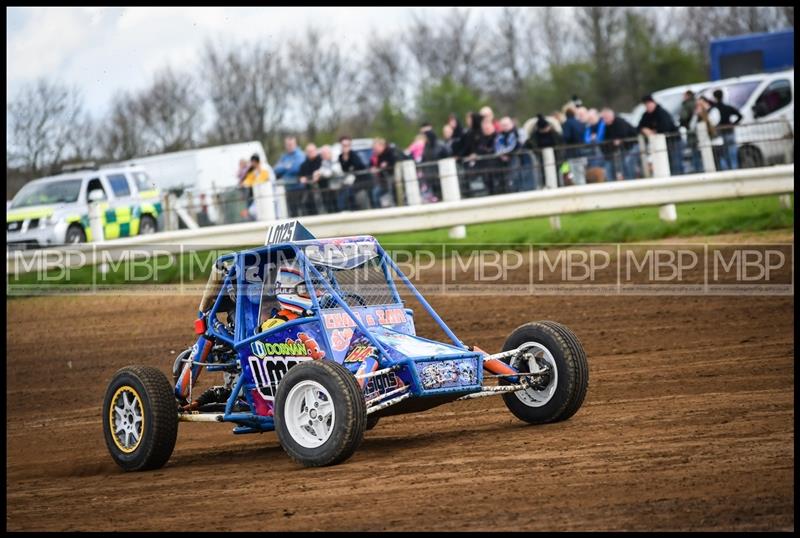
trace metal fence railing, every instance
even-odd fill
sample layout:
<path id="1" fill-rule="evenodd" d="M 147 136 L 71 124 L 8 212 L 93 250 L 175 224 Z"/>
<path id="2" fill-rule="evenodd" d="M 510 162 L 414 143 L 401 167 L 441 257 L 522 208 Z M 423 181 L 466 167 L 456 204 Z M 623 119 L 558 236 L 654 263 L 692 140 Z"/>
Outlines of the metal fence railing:
<path id="1" fill-rule="evenodd" d="M 747 168 L 794 162 L 793 121 L 780 120 L 709 129 L 702 123 L 694 130 L 666 134 L 660 141 L 642 136 L 591 144 L 558 146 L 517 151 L 505 154 L 481 155 L 456 159 L 459 198 L 472 198 L 542 189 L 547 185 L 546 152 L 551 148 L 554 159 L 556 186 L 565 186 Z M 199 226 L 240 223 L 259 219 L 258 208 L 271 203 L 276 217 L 297 217 L 409 205 L 437 203 L 447 198 L 443 190 L 440 161 L 416 163 L 408 160 L 398 162 L 394 169 L 358 171 L 352 174 L 337 174 L 319 183 L 302 185 L 279 180 L 269 189 L 228 188 L 207 192 L 187 192 L 181 197 L 163 201 L 165 229 L 184 228 L 180 215 L 188 215 Z"/>

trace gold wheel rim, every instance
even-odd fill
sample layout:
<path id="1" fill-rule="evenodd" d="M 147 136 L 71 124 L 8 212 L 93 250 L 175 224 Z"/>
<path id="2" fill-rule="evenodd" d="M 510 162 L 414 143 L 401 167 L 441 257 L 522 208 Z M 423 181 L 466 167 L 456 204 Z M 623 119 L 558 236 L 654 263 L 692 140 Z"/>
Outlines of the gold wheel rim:
<path id="1" fill-rule="evenodd" d="M 141 443 L 145 429 L 145 421 L 144 410 L 141 397 L 135 389 L 127 384 L 118 388 L 112 397 L 108 419 L 112 438 L 117 448 L 124 453 L 133 453 Z"/>

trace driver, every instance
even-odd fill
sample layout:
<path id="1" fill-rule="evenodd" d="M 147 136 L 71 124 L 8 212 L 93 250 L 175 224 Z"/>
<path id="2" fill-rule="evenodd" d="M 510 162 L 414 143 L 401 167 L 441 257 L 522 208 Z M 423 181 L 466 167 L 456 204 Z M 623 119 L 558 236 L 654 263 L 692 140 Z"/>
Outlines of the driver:
<path id="1" fill-rule="evenodd" d="M 265 331 L 284 323 L 310 314 L 312 303 L 307 285 L 301 271 L 294 261 L 280 267 L 276 277 L 275 286 L 276 297 L 280 309 L 272 308 L 271 317 L 262 323 L 260 330 Z M 316 290 L 317 297 L 322 294 L 320 290 Z"/>

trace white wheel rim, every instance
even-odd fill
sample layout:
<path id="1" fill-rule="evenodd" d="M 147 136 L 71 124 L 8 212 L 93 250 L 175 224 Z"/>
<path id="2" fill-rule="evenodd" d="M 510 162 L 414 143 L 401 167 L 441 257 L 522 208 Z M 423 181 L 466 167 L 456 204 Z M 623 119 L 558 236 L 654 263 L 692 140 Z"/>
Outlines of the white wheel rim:
<path id="1" fill-rule="evenodd" d="M 322 445 L 330 438 L 335 422 L 335 409 L 329 392 L 319 383 L 309 380 L 300 382 L 291 389 L 287 397 L 284 409 L 284 419 L 289 433 L 295 442 L 306 448 L 316 448 Z"/>
<path id="2" fill-rule="evenodd" d="M 549 380 L 546 386 L 539 389 L 535 389 L 531 387 L 515 392 L 516 397 L 529 407 L 540 407 L 546 405 L 552 398 L 558 385 L 558 371 L 555 360 L 547 348 L 540 344 L 535 342 L 529 342 L 530 347 L 519 357 L 517 357 L 511 361 L 511 366 L 519 370 L 523 360 L 527 361 L 528 373 L 545 368 L 549 369 Z"/>

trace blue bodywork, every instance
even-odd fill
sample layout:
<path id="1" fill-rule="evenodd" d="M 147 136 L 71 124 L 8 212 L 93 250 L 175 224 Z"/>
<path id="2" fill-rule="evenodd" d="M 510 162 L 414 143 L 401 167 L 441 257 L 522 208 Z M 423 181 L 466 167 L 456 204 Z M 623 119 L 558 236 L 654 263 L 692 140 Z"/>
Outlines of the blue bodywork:
<path id="1" fill-rule="evenodd" d="M 387 373 L 359 381 L 369 403 L 374 404 L 388 400 L 404 386 L 412 396 L 409 400 L 439 397 L 416 403 L 413 411 L 435 406 L 470 393 L 482 391 L 484 352 L 471 350 L 461 342 L 372 236 L 356 236 L 343 238 L 285 242 L 230 254 L 219 258 L 217 264 L 227 266 L 225 280 L 212 308 L 198 314 L 204 329 L 192 351 L 191 380 L 196 380 L 201 368 L 240 373 L 222 416 L 223 421 L 237 423 L 235 434 L 274 430 L 272 411 L 277 384 L 288 369 L 303 360 L 332 360 L 342 364 L 356 375 L 388 369 Z M 383 273 L 387 294 L 391 299 L 387 304 L 349 305 L 336 281 L 321 274 L 319 260 L 311 261 L 306 254 L 307 247 L 337 247 L 349 243 L 371 244 L 376 254 L 370 259 Z M 257 332 L 261 324 L 261 301 L 267 265 L 279 254 L 296 259 L 309 290 L 320 289 L 326 296 L 326 305 L 322 309 L 316 293 L 309 294 L 312 302 L 308 316 L 288 321 L 263 332 Z M 446 335 L 450 342 L 437 342 L 416 336 L 413 311 L 406 307 L 398 291 L 399 286 L 407 288 Z M 235 321 L 232 334 L 218 318 L 225 295 L 235 297 Z M 223 344 L 235 352 L 235 361 L 205 362 L 213 345 Z M 185 380 L 182 375 L 175 385 L 176 397 L 186 393 Z M 234 411 L 237 406 L 248 411 Z"/>
<path id="2" fill-rule="evenodd" d="M 717 80 L 750 74 L 779 71 L 794 68 L 794 33 L 793 28 L 785 31 L 749 34 L 711 40 L 710 44 L 711 80 Z M 735 71 L 725 71 L 723 64 L 727 64 L 738 67 Z"/>

